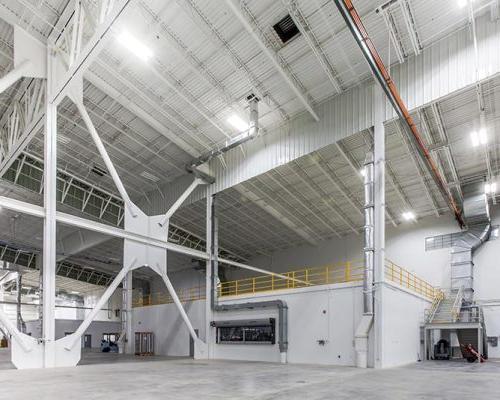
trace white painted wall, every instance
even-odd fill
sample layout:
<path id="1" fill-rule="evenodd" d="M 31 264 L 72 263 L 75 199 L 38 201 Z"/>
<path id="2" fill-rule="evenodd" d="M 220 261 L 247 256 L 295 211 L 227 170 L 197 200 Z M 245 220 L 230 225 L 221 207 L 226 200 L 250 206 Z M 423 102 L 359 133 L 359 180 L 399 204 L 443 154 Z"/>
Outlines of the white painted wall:
<path id="1" fill-rule="evenodd" d="M 382 318 L 383 322 L 382 335 L 382 347 L 383 351 L 382 362 L 382 367 L 395 367 L 415 362 L 423 358 L 423 350 L 420 337 L 420 327 L 422 323 L 425 309 L 430 307 L 430 302 L 421 297 L 391 285 L 386 285 L 382 287 Z"/>
<path id="2" fill-rule="evenodd" d="M 122 293 L 120 288 L 115 290 L 115 291 L 108 301 L 104 306 L 104 310 L 99 311 L 94 321 L 120 321 L 121 319 L 120 314 L 114 311 L 122 308 Z M 102 288 L 94 291 L 89 292 L 84 295 L 84 307 L 89 308 L 79 313 L 79 318 L 83 318 L 91 312 L 91 308 L 95 307 L 96 304 L 103 294 L 106 288 Z"/>
<path id="3" fill-rule="evenodd" d="M 281 294 L 263 298 L 282 298 L 291 304 L 290 332 L 291 340 L 298 330 L 292 327 L 296 324 L 310 328 L 300 332 L 304 339 L 294 338 L 295 351 L 290 347 L 289 362 L 335 363 L 333 358 L 341 355 L 340 363 L 349 364 L 352 360 L 350 340 L 352 320 L 346 321 L 345 309 L 360 308 L 361 294 L 350 298 L 350 304 L 341 292 L 320 292 Z M 449 215 L 438 218 L 432 217 L 394 227 L 387 226 L 386 257 L 434 285 L 445 288 L 450 286 L 450 249 L 425 251 L 425 237 L 459 231 L 456 223 Z M 423 311 L 427 306 L 424 300 L 401 291 L 386 289 L 384 307 L 386 316 L 384 342 L 386 350 L 384 366 L 393 366 L 415 361 L 418 357 L 420 342 L 419 324 L 423 321 Z M 362 259 L 362 236 L 352 235 L 341 239 L 334 239 L 322 242 L 317 247 L 305 246 L 275 253 L 270 257 L 256 257 L 248 263 L 253 265 L 279 272 L 324 265 L 333 262 Z M 492 240 L 483 245 L 475 254 L 475 300 L 489 302 L 484 312 L 488 336 L 500 336 L 500 295 L 498 291 L 500 284 L 500 240 Z M 277 346 L 270 352 L 264 347 L 257 350 L 240 345 L 218 345 L 215 352 L 217 358 L 256 359 L 270 361 L 279 361 Z M 204 275 L 191 269 L 184 272 L 173 273 L 172 278 L 177 288 L 195 286 L 203 283 Z M 172 317 L 173 305 L 160 306 L 154 317 L 148 320 L 152 331 L 156 324 L 167 324 L 168 336 L 173 334 Z M 172 338 L 161 349 L 170 349 L 171 354 L 186 355 L 189 341 L 186 329 L 179 343 L 186 348 L 183 352 L 175 350 L 176 346 Z M 329 343 L 319 352 L 313 343 L 324 335 L 328 331 Z M 230 280 L 252 275 L 248 271 L 232 270 L 228 273 Z M 500 224 L 500 211 L 498 207 L 492 211 L 493 224 Z M 500 347 L 490 347 L 490 357 L 500 357 Z M 319 309 L 329 309 L 329 319 L 316 315 Z M 339 332 L 340 327 L 331 321 L 343 321 L 344 333 Z M 199 305 L 199 315 L 203 315 L 203 305 Z M 278 316 L 269 311 L 265 316 Z M 301 310 L 298 315 L 293 315 L 295 309 Z M 167 339 L 160 336 L 160 343 Z M 201 328 L 204 324 L 199 320 L 198 324 Z"/>
<path id="4" fill-rule="evenodd" d="M 173 356 L 189 356 L 189 351 L 190 335 L 174 303 L 152 306 L 134 308 L 132 314 L 133 332 L 153 332 L 155 337 L 155 354 Z M 195 301 L 182 304 L 183 305 L 194 328 L 199 330 L 201 338 L 205 339 L 205 301 Z"/>
<path id="5" fill-rule="evenodd" d="M 93 321 L 85 332 L 85 334 L 91 334 L 91 344 L 92 348 L 99 348 L 103 333 L 120 333 L 121 329 L 121 325 L 119 322 L 97 321 Z M 56 340 L 64 337 L 66 333 L 74 333 L 82 322 L 82 320 L 74 320 L 56 319 L 55 324 L 55 336 Z M 34 337 L 39 337 L 39 330 L 38 328 L 40 324 L 38 320 L 26 322 L 27 333 L 32 335 Z"/>
<path id="6" fill-rule="evenodd" d="M 251 297 L 241 297 L 223 302 L 250 302 L 280 299 L 288 304 L 289 340 L 288 362 L 293 363 L 311 363 L 335 365 L 354 365 L 353 335 L 362 313 L 362 288 L 357 284 L 342 284 L 299 289 L 271 294 L 261 294 Z M 133 309 L 133 323 L 134 331 L 153 331 L 155 335 L 155 350 L 157 354 L 176 356 L 185 356 L 189 354 L 189 335 L 174 305 L 168 304 Z M 214 358 L 257 361 L 280 361 L 279 344 L 273 345 L 214 344 Z M 258 310 L 217 313 L 214 319 L 223 320 L 278 317 L 278 309 Z M 199 328 L 201 337 L 205 338 L 205 301 L 197 301 L 185 304 L 188 315 L 195 328 Z M 325 340 L 326 344 L 322 346 L 318 344 L 318 340 Z"/>

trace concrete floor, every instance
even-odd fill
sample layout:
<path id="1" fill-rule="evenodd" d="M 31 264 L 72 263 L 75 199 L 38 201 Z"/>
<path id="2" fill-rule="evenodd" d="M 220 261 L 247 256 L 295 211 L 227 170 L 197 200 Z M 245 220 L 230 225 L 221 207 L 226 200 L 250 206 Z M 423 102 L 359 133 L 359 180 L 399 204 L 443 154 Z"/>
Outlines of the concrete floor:
<path id="1" fill-rule="evenodd" d="M 429 362 L 385 370 L 361 370 L 353 368 L 310 365 L 289 365 L 227 361 L 195 361 L 187 359 L 153 360 L 145 363 L 143 359 L 123 358 L 123 362 L 84 365 L 74 368 L 61 368 L 49 370 L 0 370 L 0 399 L 21 399 L 32 400 L 59 399 L 112 400 L 125 398 L 146 400 L 153 399 L 267 399 L 299 399 L 303 400 L 332 399 L 414 400 L 419 399 L 471 399 L 477 397 L 488 399 L 500 398 L 500 362 L 490 361 L 484 365 L 452 362 Z"/>

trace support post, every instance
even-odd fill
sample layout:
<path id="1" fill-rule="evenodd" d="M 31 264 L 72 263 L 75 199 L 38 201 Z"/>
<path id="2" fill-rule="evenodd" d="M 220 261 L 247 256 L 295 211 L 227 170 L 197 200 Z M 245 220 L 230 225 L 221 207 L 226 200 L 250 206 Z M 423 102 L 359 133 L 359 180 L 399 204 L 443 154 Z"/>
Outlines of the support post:
<path id="1" fill-rule="evenodd" d="M 44 206 L 45 210 L 43 244 L 43 330 L 44 352 L 44 367 L 55 367 L 55 301 L 56 247 L 56 229 L 57 169 L 57 105 L 47 100 L 51 97 L 53 83 L 55 79 L 54 57 L 50 44 L 47 48 L 47 89 L 45 117 L 44 154 Z"/>
<path id="2" fill-rule="evenodd" d="M 75 103 L 84 122 L 109 172 L 125 204 L 134 218 L 137 214 L 135 208 L 108 154 L 101 140 L 85 107 L 81 98 L 74 98 L 77 96 L 70 96 L 73 102 Z"/>
<path id="3" fill-rule="evenodd" d="M 0 79 L 0 93 L 2 93 L 6 90 L 22 77 L 27 75 L 31 68 L 32 64 L 30 60 L 25 60 L 16 67 L 1 78 Z"/>
<path id="4" fill-rule="evenodd" d="M 214 294 L 212 291 L 212 273 L 213 275 L 212 266 L 212 231 L 213 217 L 212 213 L 213 209 L 212 205 L 213 203 L 213 196 L 206 196 L 206 245 L 207 243 L 206 249 L 208 257 L 206 264 L 205 288 L 206 292 L 205 327 L 205 340 L 207 344 L 207 350 L 208 358 L 210 359 L 214 358 L 214 345 L 215 341 L 214 334 L 214 328 L 209 324 L 213 319 L 213 314 L 212 305 L 215 299 L 213 298 Z"/>
<path id="5" fill-rule="evenodd" d="M 159 225 L 163 227 L 170 219 L 171 217 L 185 201 L 191 193 L 195 190 L 197 186 L 203 183 L 202 179 L 196 178 L 183 193 L 174 203 L 169 209 L 162 220 Z"/>
<path id="6" fill-rule="evenodd" d="M 118 286 L 130 271 L 135 267 L 136 263 L 136 259 L 133 259 L 128 266 L 123 266 L 118 274 L 107 288 L 92 310 L 89 313 L 74 333 L 68 336 L 68 342 L 65 343 L 65 349 L 70 350 L 78 343 L 80 342 L 82 336 L 95 318 L 98 313 L 109 299 L 114 292 Z"/>
<path id="7" fill-rule="evenodd" d="M 122 333 L 124 336 L 124 338 L 120 338 L 123 348 L 123 352 L 126 354 L 133 354 L 133 349 L 132 347 L 133 343 L 132 320 L 132 294 L 133 286 L 132 288 L 133 278 L 133 271 L 129 271 L 123 280 L 122 285 L 122 308 L 121 313 L 122 329 Z"/>
<path id="8" fill-rule="evenodd" d="M 167 275 L 166 271 L 161 273 L 161 276 L 167 288 L 167 289 L 177 308 L 196 346 L 196 343 L 201 342 L 192 325 L 186 312 L 183 307 L 181 302 L 170 280 Z M 159 264 L 156 268 L 160 269 Z"/>
<path id="9" fill-rule="evenodd" d="M 384 271 L 385 261 L 385 131 L 384 126 L 386 98 L 382 90 L 379 86 L 375 86 L 374 89 L 374 158 L 375 166 L 374 183 L 374 248 L 375 252 L 374 261 L 374 283 L 375 317 L 374 321 L 375 325 L 374 335 L 375 343 L 375 361 L 374 365 L 377 369 L 383 367 L 383 353 L 384 349 L 383 342 L 384 338 L 383 331 L 383 323 L 384 319 L 383 310 Z"/>
<path id="10" fill-rule="evenodd" d="M 42 253 L 36 254 L 35 258 L 36 266 L 39 272 L 39 296 L 38 317 L 38 335 L 35 337 L 43 338 L 43 264 Z"/>
<path id="11" fill-rule="evenodd" d="M 21 272 L 18 271 L 16 281 L 17 296 L 16 309 L 16 313 L 17 329 L 21 332 L 23 332 L 23 323 L 21 306 L 22 300 L 22 276 Z"/>

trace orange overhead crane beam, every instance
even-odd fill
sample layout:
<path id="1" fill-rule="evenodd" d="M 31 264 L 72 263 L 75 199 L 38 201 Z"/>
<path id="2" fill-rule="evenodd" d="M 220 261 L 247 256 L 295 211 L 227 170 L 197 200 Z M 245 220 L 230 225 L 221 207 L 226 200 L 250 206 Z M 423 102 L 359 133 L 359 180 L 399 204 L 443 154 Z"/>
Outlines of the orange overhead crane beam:
<path id="1" fill-rule="evenodd" d="M 375 46 L 369 36 L 363 24 L 360 16 L 356 10 L 351 0 L 334 0 L 338 9 L 359 46 L 372 71 L 373 74 L 380 84 L 399 117 L 405 122 L 404 126 L 412 141 L 416 147 L 434 181 L 455 217 L 461 228 L 464 227 L 465 223 L 462 216 L 462 212 L 452 195 L 436 164 L 422 138 L 404 102 L 401 97 L 397 88 L 379 54 Z"/>

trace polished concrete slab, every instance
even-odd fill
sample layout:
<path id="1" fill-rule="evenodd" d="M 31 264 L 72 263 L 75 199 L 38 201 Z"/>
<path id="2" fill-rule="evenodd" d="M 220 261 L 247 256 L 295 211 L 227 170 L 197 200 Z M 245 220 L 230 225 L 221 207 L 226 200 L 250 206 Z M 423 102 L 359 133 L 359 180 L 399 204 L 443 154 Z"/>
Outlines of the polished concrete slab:
<path id="1" fill-rule="evenodd" d="M 125 398 L 152 399 L 298 399 L 306 400 L 327 399 L 369 399 L 392 400 L 437 399 L 500 398 L 500 362 L 490 361 L 484 365 L 448 362 L 429 362 L 411 365 L 405 367 L 381 370 L 320 366 L 227 361 L 196 361 L 188 359 L 154 360 L 147 362 L 136 359 L 131 359 L 125 362 L 116 362 L 109 364 L 90 364 L 77 367 L 27 371 L 7 370 L 0 371 L 1 392 L 0 399 L 65 399 L 112 400 Z"/>

